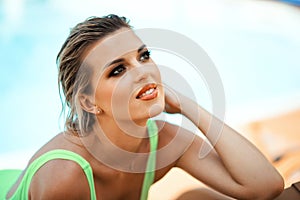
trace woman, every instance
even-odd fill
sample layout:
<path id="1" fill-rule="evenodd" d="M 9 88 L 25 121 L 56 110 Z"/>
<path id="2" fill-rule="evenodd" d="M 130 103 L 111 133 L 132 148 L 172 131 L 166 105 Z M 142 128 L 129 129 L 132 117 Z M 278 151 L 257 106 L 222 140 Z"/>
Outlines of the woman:
<path id="1" fill-rule="evenodd" d="M 73 28 L 57 57 L 59 72 L 59 82 L 65 97 L 65 103 L 69 109 L 66 121 L 66 131 L 59 134 L 46 144 L 33 156 L 28 165 L 8 194 L 8 198 L 19 199 L 97 199 L 146 199 L 150 185 L 159 180 L 173 167 L 179 167 L 214 189 L 227 196 L 239 199 L 271 199 L 278 195 L 283 189 L 283 182 L 281 176 L 255 147 L 230 127 L 224 126 L 214 147 L 205 157 L 199 159 L 199 149 L 205 141 L 199 137 L 182 128 L 164 121 L 156 121 L 149 119 L 165 111 L 171 113 L 180 113 L 191 121 L 206 135 L 208 140 L 212 142 L 214 136 L 207 134 L 210 126 L 217 127 L 222 123 L 190 99 L 182 95 L 163 87 L 159 71 L 151 58 L 146 46 L 134 33 L 125 18 L 114 15 L 109 15 L 101 18 L 96 17 L 90 18 Z M 210 125 L 212 117 L 216 123 Z"/>

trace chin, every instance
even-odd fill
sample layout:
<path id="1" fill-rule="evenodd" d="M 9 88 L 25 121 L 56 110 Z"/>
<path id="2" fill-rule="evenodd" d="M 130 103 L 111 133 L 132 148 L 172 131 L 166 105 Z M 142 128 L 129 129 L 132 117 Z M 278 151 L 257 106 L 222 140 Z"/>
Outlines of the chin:
<path id="1" fill-rule="evenodd" d="M 131 116 L 134 121 L 137 120 L 137 121 L 142 119 L 151 118 L 156 116 L 160 114 L 164 111 L 164 105 L 165 107 L 164 99 L 159 98 L 154 101 L 150 103 L 149 101 L 145 104 L 139 104 L 139 106 L 135 108 L 131 109 Z"/>
<path id="2" fill-rule="evenodd" d="M 156 104 L 154 105 L 149 109 L 148 116 L 150 118 L 154 117 L 160 114 L 164 111 L 164 103 L 163 105 L 159 104 Z"/>

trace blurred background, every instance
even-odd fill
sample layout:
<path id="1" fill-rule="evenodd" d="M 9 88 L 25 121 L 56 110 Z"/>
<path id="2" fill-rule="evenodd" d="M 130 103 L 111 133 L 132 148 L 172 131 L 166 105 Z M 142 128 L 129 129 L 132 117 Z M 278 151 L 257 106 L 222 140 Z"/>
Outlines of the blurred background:
<path id="1" fill-rule="evenodd" d="M 28 160 L 37 149 L 63 129 L 63 121 L 60 117 L 61 104 L 58 92 L 56 57 L 71 28 L 80 22 L 91 16 L 101 16 L 113 13 L 128 17 L 135 28 L 163 28 L 172 30 L 185 35 L 199 44 L 206 52 L 214 63 L 222 79 L 226 97 L 226 122 L 238 130 L 256 144 L 281 172 L 285 177 L 287 185 L 299 179 L 300 159 L 300 58 L 300 1 L 210 0 L 187 0 L 183 1 L 169 0 L 136 1 L 64 0 L 0 0 L 0 57 L 1 61 L 0 86 L 0 168 L 24 168 Z"/>

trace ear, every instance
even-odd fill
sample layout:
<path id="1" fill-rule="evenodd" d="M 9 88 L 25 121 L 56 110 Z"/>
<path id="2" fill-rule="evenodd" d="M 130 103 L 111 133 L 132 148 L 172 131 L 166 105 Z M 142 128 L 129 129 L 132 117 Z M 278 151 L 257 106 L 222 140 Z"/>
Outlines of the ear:
<path id="1" fill-rule="evenodd" d="M 90 113 L 97 114 L 99 109 L 98 108 L 92 101 L 90 96 L 88 96 L 83 94 L 82 93 L 79 97 L 80 104 L 83 110 L 85 110 L 85 111 Z"/>

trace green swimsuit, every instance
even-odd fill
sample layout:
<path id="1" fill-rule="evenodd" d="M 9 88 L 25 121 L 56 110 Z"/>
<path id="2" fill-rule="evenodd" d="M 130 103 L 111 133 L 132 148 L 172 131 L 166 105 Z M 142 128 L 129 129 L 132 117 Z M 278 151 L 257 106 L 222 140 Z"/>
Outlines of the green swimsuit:
<path id="1" fill-rule="evenodd" d="M 57 149 L 48 152 L 44 154 L 31 163 L 27 169 L 17 189 L 13 195 L 9 200 L 13 200 L 28 199 L 28 192 L 32 178 L 37 171 L 41 167 L 46 163 L 51 160 L 60 159 L 71 160 L 79 164 L 83 170 L 87 178 L 90 189 L 91 200 L 96 200 L 96 194 L 94 186 L 94 182 L 92 169 L 89 163 L 83 158 L 79 155 L 70 151 L 61 149 Z M 156 157 L 156 152 L 158 141 L 157 127 L 154 121 L 148 120 L 147 122 L 148 132 L 150 139 L 150 151 L 147 164 L 140 200 L 146 200 L 148 195 L 149 188 L 153 184 L 155 175 Z M 0 200 L 5 199 L 6 194 L 18 178 L 21 173 L 21 170 L 0 170 Z"/>

